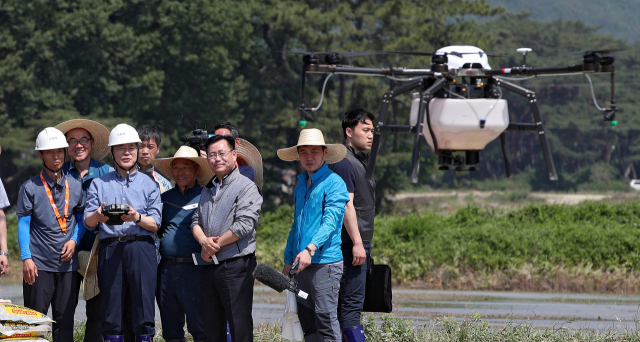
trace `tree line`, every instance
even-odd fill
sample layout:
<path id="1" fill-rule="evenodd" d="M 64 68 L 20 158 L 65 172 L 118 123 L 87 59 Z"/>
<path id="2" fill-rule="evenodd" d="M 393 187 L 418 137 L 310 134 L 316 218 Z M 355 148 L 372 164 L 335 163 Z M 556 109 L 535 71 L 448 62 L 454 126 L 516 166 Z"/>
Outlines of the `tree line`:
<path id="1" fill-rule="evenodd" d="M 220 0 L 119 0 L 107 2 L 92 0 L 7 0 L 0 3 L 0 141 L 0 174 L 11 198 L 15 199 L 20 184 L 40 167 L 33 149 L 35 137 L 42 128 L 76 117 L 98 120 L 110 129 L 120 122 L 161 125 L 164 135 L 161 157 L 172 155 L 180 144 L 179 137 L 196 128 L 210 127 L 225 119 L 238 125 L 242 137 L 259 147 L 265 163 L 265 196 L 272 207 L 290 201 L 286 186 L 292 165 L 278 160 L 276 150 L 296 143 L 299 131 L 300 72 L 302 63 L 300 56 L 283 53 L 289 50 L 338 51 L 377 51 L 381 50 L 434 51 L 446 45 L 476 45 L 487 51 L 511 52 L 522 46 L 535 49 L 527 59 L 533 66 L 554 66 L 581 62 L 581 57 L 556 54 L 561 52 L 627 46 L 626 42 L 596 34 L 596 28 L 577 22 L 536 23 L 523 14 L 509 14 L 482 1 L 454 0 L 327 1 L 255 0 L 230 1 Z M 578 76 L 527 80 L 523 84 L 538 92 L 561 180 L 553 184 L 544 180 L 544 166 L 533 134 L 508 134 L 514 166 L 522 182 L 533 188 L 577 189 L 586 184 L 617 181 L 639 156 L 634 145 L 640 124 L 636 118 L 634 91 L 638 59 L 636 55 L 619 56 L 617 70 L 620 127 L 609 129 L 589 104 L 588 90 Z M 378 115 L 382 94 L 397 85 L 393 80 L 371 77 L 336 76 L 329 79 L 322 108 L 308 126 L 322 129 L 328 142 L 341 142 L 340 113 L 352 107 L 363 107 Z M 384 196 L 408 187 L 411 141 L 410 135 L 390 135 L 385 138 L 376 171 L 379 207 L 384 209 Z M 505 178 L 498 144 L 492 143 L 481 155 L 481 171 L 470 175 L 458 175 L 436 171 L 434 154 L 423 144 L 420 183 L 434 187 L 464 185 L 485 180 Z M 348 64 L 356 66 L 426 68 L 431 63 L 428 57 L 379 55 L 350 58 Z M 393 101 L 389 124 L 408 123 L 410 97 Z M 306 97 L 309 104 L 318 104 L 325 77 L 309 76 Z M 530 117 L 525 102 L 507 94 L 513 119 Z M 494 68 L 521 64 L 520 57 L 513 52 L 508 58 L 489 60 Z M 600 101 L 606 100 L 605 79 L 593 77 Z M 475 18 L 486 18 L 481 24 Z"/>

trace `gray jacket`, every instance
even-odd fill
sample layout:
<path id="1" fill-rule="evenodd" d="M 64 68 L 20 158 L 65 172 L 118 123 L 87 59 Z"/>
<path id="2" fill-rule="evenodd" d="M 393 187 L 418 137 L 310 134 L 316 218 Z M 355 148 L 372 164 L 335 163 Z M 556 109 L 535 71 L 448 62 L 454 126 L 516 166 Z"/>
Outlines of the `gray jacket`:
<path id="1" fill-rule="evenodd" d="M 244 176 L 243 177 L 236 167 L 230 174 L 223 178 L 222 183 L 218 191 L 211 181 L 203 188 L 198 206 L 192 218 L 192 228 L 196 225 L 200 225 L 207 237 L 220 236 L 229 230 L 241 239 L 233 243 L 222 247 L 215 255 L 219 261 L 254 253 L 256 248 L 256 234 L 263 198 L 255 183 Z"/>

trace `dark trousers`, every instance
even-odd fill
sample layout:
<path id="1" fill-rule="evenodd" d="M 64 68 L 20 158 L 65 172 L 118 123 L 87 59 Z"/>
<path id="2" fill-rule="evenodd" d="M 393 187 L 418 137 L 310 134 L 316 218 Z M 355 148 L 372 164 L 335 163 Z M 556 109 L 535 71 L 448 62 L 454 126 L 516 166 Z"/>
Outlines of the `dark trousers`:
<path id="1" fill-rule="evenodd" d="M 353 255 L 352 251 L 353 245 L 342 243 L 342 249 L 344 264 L 344 271 L 340 285 L 340 293 L 338 311 L 338 316 L 341 328 L 346 328 L 356 326 L 361 324 L 361 313 L 364 304 L 366 284 L 366 277 L 368 272 L 371 247 L 365 245 L 366 257 L 365 262 L 361 265 L 357 266 L 353 266 Z"/>
<path id="2" fill-rule="evenodd" d="M 86 316 L 84 342 L 100 341 L 101 337 L 100 330 L 101 326 L 100 309 L 100 294 L 98 294 L 85 302 L 86 304 Z M 75 302 L 74 308 L 77 308 L 78 300 L 79 295 L 82 282 L 84 278 L 82 275 L 78 274 L 77 287 L 76 292 L 77 290 L 78 295 Z"/>
<path id="3" fill-rule="evenodd" d="M 253 341 L 253 327 L 252 310 L 254 279 L 253 272 L 256 266 L 256 258 L 254 254 L 225 260 L 218 265 L 201 266 L 201 289 L 202 307 L 204 322 L 205 342 L 226 342 L 226 323 L 229 323 L 231 337 L 233 342 L 242 342 Z"/>
<path id="4" fill-rule="evenodd" d="M 30 285 L 23 281 L 23 289 L 24 305 L 29 308 L 45 314 L 47 314 L 49 308 L 51 305 L 53 324 L 52 336 L 54 342 L 69 342 L 73 341 L 73 335 L 75 303 L 77 299 L 77 284 L 78 271 L 62 272 L 53 272 L 38 270 L 38 275 L 33 285 Z"/>
<path id="5" fill-rule="evenodd" d="M 160 311 L 162 327 L 162 336 L 167 341 L 184 339 L 184 326 L 186 321 L 188 331 L 196 341 L 204 340 L 204 327 L 201 308 L 201 278 L 200 274 L 203 266 L 198 266 L 191 263 L 173 263 L 162 260 L 158 267 L 158 279 L 156 293 L 156 299 Z"/>
<path id="6" fill-rule="evenodd" d="M 98 281 L 101 294 L 101 318 L 102 322 L 101 335 L 122 335 L 124 307 L 131 307 L 133 331 L 135 335 L 155 335 L 155 310 L 154 297 L 157 277 L 156 272 L 157 263 L 155 253 L 154 241 L 150 238 L 141 241 L 113 242 L 100 242 L 100 248 L 98 266 Z M 130 294 L 130 301 L 124 301 L 128 293 Z"/>

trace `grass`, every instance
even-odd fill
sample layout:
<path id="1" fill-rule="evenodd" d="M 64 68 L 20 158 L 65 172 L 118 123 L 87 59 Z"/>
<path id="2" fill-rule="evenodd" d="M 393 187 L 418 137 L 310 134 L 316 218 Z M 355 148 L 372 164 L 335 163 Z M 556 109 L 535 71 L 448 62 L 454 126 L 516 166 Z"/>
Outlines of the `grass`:
<path id="1" fill-rule="evenodd" d="M 372 255 L 378 263 L 388 264 L 392 267 L 394 282 L 402 284 L 422 283 L 431 288 L 499 289 L 612 292 L 638 293 L 640 281 L 640 201 L 609 204 L 588 202 L 577 205 L 556 205 L 533 203 L 524 207 L 507 211 L 499 209 L 484 209 L 476 205 L 468 205 L 449 215 L 434 213 L 414 213 L 399 217 L 384 216 L 376 218 L 375 233 L 372 243 Z M 261 219 L 258 235 L 258 260 L 280 269 L 282 263 L 282 254 L 294 213 L 291 207 L 282 206 L 276 212 L 265 214 Z"/>
<path id="2" fill-rule="evenodd" d="M 633 341 L 640 341 L 640 329 L 625 329 L 613 327 L 606 330 L 577 330 L 560 325 L 552 328 L 537 327 L 527 322 L 521 323 L 508 322 L 504 327 L 492 326 L 484 320 L 481 314 L 475 313 L 468 319 L 460 319 L 449 317 L 443 317 L 422 325 L 414 325 L 411 320 L 396 317 L 391 314 L 385 314 L 380 316 L 372 315 L 364 315 L 362 320 L 365 330 L 365 337 L 368 342 L 421 342 L 425 341 L 442 342 L 469 342 L 473 341 L 490 342 L 522 342 L 526 341 L 565 342 L 581 341 L 588 342 Z M 262 324 L 254 328 L 254 342 L 288 342 L 282 338 L 280 325 L 275 324 Z M 74 335 L 74 342 L 82 341 L 84 334 L 84 322 L 77 320 Z M 164 342 L 158 331 L 153 341 L 157 342 Z M 193 341 L 188 336 L 187 341 Z"/>

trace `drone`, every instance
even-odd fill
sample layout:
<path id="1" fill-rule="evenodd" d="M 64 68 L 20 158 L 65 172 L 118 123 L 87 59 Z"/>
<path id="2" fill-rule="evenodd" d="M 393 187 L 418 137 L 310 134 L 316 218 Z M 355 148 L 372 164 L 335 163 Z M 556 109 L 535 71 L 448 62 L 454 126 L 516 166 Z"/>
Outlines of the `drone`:
<path id="1" fill-rule="evenodd" d="M 512 82 L 539 76 L 584 75 L 590 85 L 593 105 L 602 113 L 604 121 L 608 121 L 613 128 L 617 125 L 616 116 L 614 61 L 619 49 L 597 50 L 569 54 L 582 54 L 582 63 L 564 67 L 534 68 L 526 65 L 526 57 L 533 49 L 521 48 L 515 50 L 523 55 L 522 65 L 509 68 L 491 69 L 487 58 L 492 55 L 475 46 L 460 45 L 441 48 L 434 53 L 397 51 L 351 52 L 342 53 L 289 51 L 285 52 L 302 55 L 302 86 L 299 110 L 302 125 L 315 119 L 312 113 L 318 111 L 321 105 L 327 80 L 334 74 L 388 77 L 393 80 L 406 82 L 384 94 L 375 130 L 366 178 L 372 179 L 383 133 L 409 133 L 414 135 L 410 180 L 415 184 L 418 179 L 421 138 L 433 149 L 438 159 L 438 169 L 460 172 L 478 170 L 480 152 L 493 140 L 500 138 L 506 174 L 510 178 L 512 174 L 506 131 L 527 131 L 537 133 L 550 181 L 558 179 L 544 125 L 541 116 L 536 93 Z M 378 54 L 431 55 L 430 69 L 382 68 L 368 68 L 342 65 L 343 58 Z M 507 101 L 501 97 L 503 88 L 525 98 L 529 103 L 532 114 L 532 122 L 518 123 L 510 122 Z M 413 91 L 410 112 L 410 125 L 386 125 L 388 110 L 393 98 Z M 589 74 L 610 73 L 611 91 L 610 108 L 603 108 L 598 105 Z M 318 107 L 307 107 L 305 100 L 306 74 L 329 74 L 325 80 L 320 101 Z M 321 64 L 320 59 L 323 54 L 325 64 Z"/>

